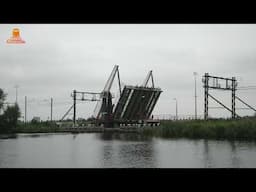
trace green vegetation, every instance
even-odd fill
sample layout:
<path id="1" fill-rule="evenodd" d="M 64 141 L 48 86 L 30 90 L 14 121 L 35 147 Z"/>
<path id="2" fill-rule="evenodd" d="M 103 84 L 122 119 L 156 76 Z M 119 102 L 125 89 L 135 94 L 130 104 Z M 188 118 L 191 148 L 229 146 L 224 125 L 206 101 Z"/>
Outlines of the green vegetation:
<path id="1" fill-rule="evenodd" d="M 161 121 L 160 127 L 148 127 L 142 129 L 142 134 L 145 136 L 151 136 L 167 138 L 180 138 L 205 139 L 217 139 L 240 140 L 256 140 L 256 113 L 253 117 L 249 117 L 240 119 L 232 120 L 209 120 L 205 121 L 203 120 L 167 121 L 169 120 Z M 20 117 L 20 110 L 18 105 L 8 106 L 5 107 L 4 102 L 6 98 L 6 95 L 0 87 L 0 134 L 19 133 L 39 133 L 60 132 L 64 130 L 54 122 L 42 122 L 32 121 L 28 123 L 18 122 L 18 118 Z M 83 126 L 87 124 L 92 121 L 84 121 L 84 120 L 77 123 Z M 66 122 L 66 126 L 70 123 L 72 126 L 72 121 Z"/>
<path id="2" fill-rule="evenodd" d="M 55 123 L 47 122 L 36 122 L 32 121 L 30 122 L 25 124 L 20 122 L 17 127 L 13 130 L 13 132 L 18 133 L 48 133 L 61 131 L 61 130 Z"/>
<path id="3" fill-rule="evenodd" d="M 5 102 L 7 94 L 0 88 L 0 134 L 24 133 L 40 133 L 57 132 L 61 130 L 57 125 L 56 123 L 52 122 L 37 122 L 36 120 L 32 120 L 32 121 L 25 124 L 25 123 L 18 121 L 18 119 L 20 116 L 20 111 L 19 107 L 17 103 L 11 106 L 7 105 L 6 107 Z"/>
<path id="4" fill-rule="evenodd" d="M 14 132 L 14 129 L 17 128 L 18 119 L 20 116 L 20 110 L 18 105 L 17 104 L 17 103 L 12 106 L 7 106 L 5 109 L 4 104 L 4 103 L 7 93 L 6 95 L 0 87 L 0 111 L 3 111 L 2 115 L 0 112 L 0 133 L 10 133 Z"/>
<path id="5" fill-rule="evenodd" d="M 167 138 L 180 138 L 207 139 L 216 139 L 239 140 L 256 140 L 256 120 L 255 116 L 250 118 L 246 118 L 234 120 L 206 120 L 208 121 L 201 120 L 179 121 L 161 121 L 160 127 L 148 127 L 143 130 L 143 134 L 150 136 L 160 137 Z"/>

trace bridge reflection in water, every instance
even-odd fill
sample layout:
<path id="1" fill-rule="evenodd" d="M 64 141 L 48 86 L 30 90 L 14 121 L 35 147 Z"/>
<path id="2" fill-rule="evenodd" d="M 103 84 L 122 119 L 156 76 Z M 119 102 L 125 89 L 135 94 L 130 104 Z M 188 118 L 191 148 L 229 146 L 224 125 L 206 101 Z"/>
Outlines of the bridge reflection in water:
<path id="1" fill-rule="evenodd" d="M 101 158 L 103 162 L 102 163 L 103 167 L 109 168 L 113 167 L 134 168 L 152 167 L 156 167 L 155 163 L 156 161 L 154 153 L 154 146 L 152 138 L 147 137 L 134 133 L 127 134 L 109 133 L 98 134 L 98 138 L 104 140 L 105 144 L 102 148 L 102 153 L 103 157 Z"/>
<path id="2" fill-rule="evenodd" d="M 19 134 L 14 138 L 5 138 L 0 139 L 0 167 L 5 168 L 98 168 L 189 168 L 234 168 L 238 167 L 247 168 L 252 168 L 256 167 L 256 142 L 235 141 L 209 140 L 198 139 L 200 140 L 151 138 L 135 133 L 121 133 L 107 132 L 105 133 L 90 133 L 68 134 L 58 133 L 60 134 Z"/>

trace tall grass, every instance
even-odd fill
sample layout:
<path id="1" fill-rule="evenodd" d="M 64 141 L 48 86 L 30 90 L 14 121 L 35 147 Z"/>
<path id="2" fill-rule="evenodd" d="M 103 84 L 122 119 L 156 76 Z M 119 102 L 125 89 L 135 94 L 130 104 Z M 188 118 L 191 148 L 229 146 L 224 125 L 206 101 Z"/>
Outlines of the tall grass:
<path id="1" fill-rule="evenodd" d="M 206 120 L 208 121 L 201 120 L 179 121 L 167 121 L 169 120 L 161 121 L 160 127 L 148 127 L 143 130 L 143 134 L 147 135 L 152 136 L 167 138 L 176 138 L 180 137 L 189 138 L 194 138 L 217 139 L 240 140 L 256 140 L 256 118 L 243 118 L 245 119 L 229 120 Z"/>
<path id="2" fill-rule="evenodd" d="M 25 124 L 23 123 L 19 124 L 13 131 L 16 133 L 45 133 L 56 132 L 60 130 L 60 129 L 56 124 L 48 122 L 32 123 L 30 122 Z"/>

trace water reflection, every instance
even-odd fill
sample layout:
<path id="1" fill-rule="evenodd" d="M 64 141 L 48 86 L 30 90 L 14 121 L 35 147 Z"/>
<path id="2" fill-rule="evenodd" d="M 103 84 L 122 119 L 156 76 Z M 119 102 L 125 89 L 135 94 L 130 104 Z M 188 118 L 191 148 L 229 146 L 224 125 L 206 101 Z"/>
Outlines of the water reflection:
<path id="1" fill-rule="evenodd" d="M 212 141 L 204 140 L 203 143 L 203 151 L 204 167 L 208 168 L 215 167 L 228 167 L 239 168 L 241 164 L 241 160 L 239 156 L 240 151 L 238 151 L 237 146 L 238 143 L 234 141 L 218 141 L 210 140 Z"/>
<path id="2" fill-rule="evenodd" d="M 133 168 L 140 167 L 155 167 L 155 155 L 153 149 L 153 144 L 151 143 L 138 143 L 140 144 L 135 144 L 131 146 L 129 145 L 121 145 L 119 151 L 119 158 L 121 162 L 122 167 L 127 167 L 125 166 L 129 165 L 129 167 L 135 167 Z"/>
<path id="3" fill-rule="evenodd" d="M 43 138 L 51 136 L 64 135 L 68 135 L 65 133 L 26 133 L 22 134 L 17 134 L 16 138 L 17 137 L 24 138 L 25 136 L 25 138 L 27 137 L 32 138 L 39 137 L 43 137 Z"/>
<path id="4" fill-rule="evenodd" d="M 41 137 L 43 135 L 37 134 L 33 134 L 29 135 L 29 137 Z"/>
<path id="5" fill-rule="evenodd" d="M 152 137 L 148 137 L 137 133 L 118 133 L 104 132 L 106 133 L 98 134 L 97 133 L 97 138 L 104 141 L 118 140 L 123 141 L 152 141 Z"/>
<path id="6" fill-rule="evenodd" d="M 103 158 L 100 159 L 103 161 L 102 165 L 103 163 L 103 167 L 112 167 L 110 166 L 114 163 L 111 162 L 116 162 L 115 156 L 114 152 L 113 147 L 112 145 L 105 145 L 107 146 L 103 146 Z M 114 167 L 116 166 L 111 166 Z"/>
<path id="7" fill-rule="evenodd" d="M 104 133 L 100 135 L 99 134 L 99 138 L 105 141 L 109 141 L 103 146 L 102 150 L 103 158 L 102 156 L 103 163 L 103 167 L 129 167 L 133 168 L 142 167 L 154 167 L 156 161 L 153 149 L 153 143 L 152 138 L 146 137 L 135 133 L 128 134 L 108 133 Z"/>
<path id="8" fill-rule="evenodd" d="M 70 139 L 70 146 L 71 144 L 70 149 L 70 165 L 72 165 L 72 167 L 76 167 L 78 158 L 79 158 L 78 150 L 79 146 L 78 140 L 79 139 L 75 140 L 78 134 L 72 134 L 72 139 Z"/>
<path id="9" fill-rule="evenodd" d="M 256 144 L 253 142 L 248 142 L 205 140 L 171 139 L 166 139 L 146 137 L 136 133 L 106 133 L 56 134 L 19 134 L 15 136 L 11 136 L 12 139 L 0 139 L 0 167 L 41 168 L 49 167 L 78 168 L 149 168 L 191 168 L 201 167 L 210 168 L 215 167 L 219 168 L 232 167 L 236 168 L 241 167 L 256 167 Z"/>
<path id="10" fill-rule="evenodd" d="M 78 134 L 76 133 L 71 134 L 74 136 L 71 138 L 75 139 L 76 139 L 76 138 Z"/>
<path id="11" fill-rule="evenodd" d="M 212 158 L 210 154 L 209 147 L 209 145 L 208 140 L 204 140 L 203 143 L 203 150 L 204 148 L 203 152 L 204 162 L 204 166 L 205 168 L 209 168 L 213 167 Z"/>
<path id="12" fill-rule="evenodd" d="M 231 159 L 232 167 L 239 168 L 240 166 L 240 160 L 237 153 L 236 143 L 234 141 L 230 141 L 232 142 L 229 142 L 231 147 Z"/>
<path id="13" fill-rule="evenodd" d="M 17 134 L 0 134 L 0 139 L 13 139 L 17 138 Z"/>

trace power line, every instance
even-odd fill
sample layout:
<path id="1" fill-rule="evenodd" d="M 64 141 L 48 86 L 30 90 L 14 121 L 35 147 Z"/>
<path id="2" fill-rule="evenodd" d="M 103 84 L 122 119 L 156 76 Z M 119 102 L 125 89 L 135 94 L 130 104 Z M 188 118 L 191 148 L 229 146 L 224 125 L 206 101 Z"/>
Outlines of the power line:
<path id="1" fill-rule="evenodd" d="M 256 89 L 256 86 L 240 86 L 242 87 L 237 87 L 237 90 L 252 90 Z"/>

